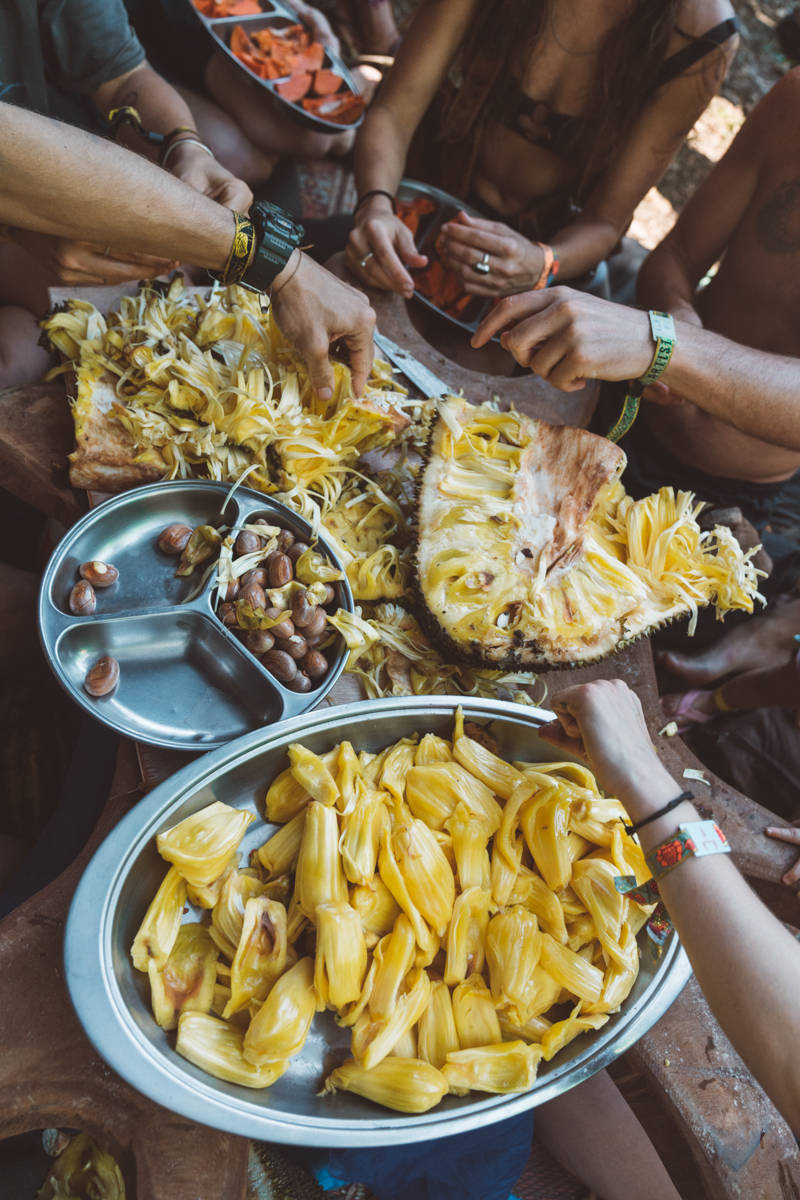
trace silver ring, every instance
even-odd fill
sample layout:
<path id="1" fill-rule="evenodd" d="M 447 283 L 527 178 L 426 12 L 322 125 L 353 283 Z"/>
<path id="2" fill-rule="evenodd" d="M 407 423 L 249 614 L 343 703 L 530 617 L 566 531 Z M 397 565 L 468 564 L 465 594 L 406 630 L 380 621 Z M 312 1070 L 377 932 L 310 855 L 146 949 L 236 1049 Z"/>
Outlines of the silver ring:
<path id="1" fill-rule="evenodd" d="M 366 265 L 370 259 L 374 257 L 374 253 L 370 250 L 360 261 L 360 266 L 362 269 L 366 267 Z"/>
<path id="2" fill-rule="evenodd" d="M 488 275 L 490 272 L 489 253 L 485 252 L 480 260 L 474 264 L 474 271 L 483 275 Z"/>

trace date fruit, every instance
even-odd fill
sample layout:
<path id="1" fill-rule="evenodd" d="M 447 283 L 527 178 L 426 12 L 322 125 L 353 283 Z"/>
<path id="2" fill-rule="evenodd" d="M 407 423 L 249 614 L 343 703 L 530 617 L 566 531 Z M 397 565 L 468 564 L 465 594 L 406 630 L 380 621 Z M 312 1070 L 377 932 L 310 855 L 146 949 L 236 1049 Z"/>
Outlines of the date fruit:
<path id="1" fill-rule="evenodd" d="M 290 684 L 297 675 L 297 667 L 295 661 L 281 649 L 272 649 L 263 655 L 261 660 L 264 667 L 282 683 Z"/>
<path id="2" fill-rule="evenodd" d="M 320 651 L 313 649 L 309 649 L 299 665 L 305 673 L 312 679 L 316 680 L 322 678 L 327 672 L 329 664 L 325 656 Z"/>
<path id="3" fill-rule="evenodd" d="M 309 548 L 308 544 L 301 542 L 294 542 L 288 549 L 287 553 L 293 564 L 296 563 L 297 559 Z"/>
<path id="4" fill-rule="evenodd" d="M 274 589 L 281 588 L 291 581 L 294 575 L 292 562 L 287 555 L 276 550 L 268 555 L 266 562 L 269 586 Z"/>
<path id="5" fill-rule="evenodd" d="M 118 661 L 109 654 L 100 658 L 88 671 L 84 681 L 84 687 L 87 693 L 93 697 L 98 698 L 108 695 L 115 689 L 119 681 L 120 669 Z"/>
<path id="6" fill-rule="evenodd" d="M 244 529 L 238 536 L 235 543 L 235 551 L 238 556 L 249 554 L 261 549 L 263 545 L 263 540 L 257 535 Z"/>
<path id="7" fill-rule="evenodd" d="M 274 648 L 275 641 L 274 637 L 269 630 L 248 630 L 244 638 L 244 643 L 251 652 L 258 657 L 263 655 Z"/>
<path id="8" fill-rule="evenodd" d="M 309 677 L 300 671 L 292 680 L 288 682 L 288 686 L 294 691 L 301 693 L 306 693 L 312 690 L 313 685 Z"/>

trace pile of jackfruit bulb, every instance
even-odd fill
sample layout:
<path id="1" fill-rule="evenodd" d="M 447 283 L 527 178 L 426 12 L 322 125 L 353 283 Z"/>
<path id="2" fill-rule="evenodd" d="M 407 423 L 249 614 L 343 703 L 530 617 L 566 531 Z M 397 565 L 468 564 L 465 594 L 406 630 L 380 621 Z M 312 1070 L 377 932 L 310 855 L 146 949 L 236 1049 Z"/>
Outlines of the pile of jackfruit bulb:
<path id="1" fill-rule="evenodd" d="M 472 735 L 459 709 L 451 741 L 433 734 L 400 740 L 376 754 L 357 751 L 345 740 L 321 756 L 298 744 L 288 747 L 289 767 L 274 779 L 266 794 L 266 820 L 279 826 L 252 854 L 249 867 L 238 866 L 238 847 L 254 815 L 216 801 L 157 836 L 158 852 L 171 864 L 131 947 L 134 966 L 149 975 L 154 1017 L 165 1030 L 177 1029 L 177 1052 L 215 1077 L 252 1088 L 265 1088 L 277 1081 L 303 1047 L 316 1012 L 331 1011 L 339 1025 L 351 1031 L 351 1058 L 327 1075 L 324 1091 L 346 1090 L 401 1112 L 424 1113 L 448 1094 L 520 1092 L 533 1087 L 540 1061 L 548 1061 L 574 1037 L 602 1026 L 626 999 L 640 967 L 636 935 L 651 911 L 616 891 L 616 875 L 649 876 L 640 848 L 624 831 L 625 811 L 619 800 L 602 797 L 589 770 L 573 763 L 509 763 Z M 205 915 L 181 923 L 187 901 Z"/>

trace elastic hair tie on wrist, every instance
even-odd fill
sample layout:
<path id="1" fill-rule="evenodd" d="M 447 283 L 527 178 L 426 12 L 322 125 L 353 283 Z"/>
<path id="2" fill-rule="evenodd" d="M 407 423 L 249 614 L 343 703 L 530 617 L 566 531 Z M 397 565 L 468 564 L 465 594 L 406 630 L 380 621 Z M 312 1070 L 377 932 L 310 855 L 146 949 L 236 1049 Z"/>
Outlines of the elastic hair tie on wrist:
<path id="1" fill-rule="evenodd" d="M 394 195 L 385 189 L 370 189 L 359 197 L 353 211 L 353 216 L 355 216 L 366 200 L 373 196 L 380 195 L 389 199 L 392 206 L 392 210 L 395 215 L 397 214 L 397 204 Z"/>
<path id="2" fill-rule="evenodd" d="M 667 814 L 684 801 L 690 801 L 694 799 L 694 794 L 690 791 L 683 791 L 679 795 L 652 814 L 631 825 L 624 825 L 626 833 L 630 836 L 637 832 L 642 828 L 650 823 Z"/>

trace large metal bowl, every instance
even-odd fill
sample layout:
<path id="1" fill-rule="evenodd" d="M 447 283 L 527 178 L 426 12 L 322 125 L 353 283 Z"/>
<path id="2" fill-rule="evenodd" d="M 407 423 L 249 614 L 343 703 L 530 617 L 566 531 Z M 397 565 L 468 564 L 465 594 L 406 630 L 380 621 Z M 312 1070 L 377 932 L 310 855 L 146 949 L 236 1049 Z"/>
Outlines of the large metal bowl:
<path id="1" fill-rule="evenodd" d="M 286 746 L 297 740 L 319 753 L 348 738 L 357 750 L 377 750 L 403 736 L 430 731 L 450 737 L 456 707 L 461 704 L 467 719 L 487 724 L 507 758 L 555 760 L 556 752 L 538 737 L 536 728 L 552 714 L 508 703 L 435 696 L 358 703 L 309 714 L 245 736 L 189 765 L 148 795 L 117 826 L 94 855 L 76 891 L 67 922 L 65 950 L 67 984 L 79 1018 L 96 1049 L 123 1078 L 150 1098 L 190 1119 L 240 1135 L 287 1144 L 325 1146 L 373 1146 L 429 1139 L 484 1126 L 541 1103 L 584 1081 L 630 1047 L 663 1015 L 689 979 L 690 966 L 674 934 L 660 954 L 644 934 L 640 935 L 641 967 L 636 985 L 622 1008 L 601 1030 L 578 1037 L 551 1064 L 543 1064 L 535 1089 L 522 1095 L 449 1097 L 425 1115 L 398 1115 L 347 1093 L 322 1098 L 317 1095 L 326 1072 L 348 1055 L 349 1033 L 337 1027 L 331 1014 L 318 1014 L 304 1049 L 274 1086 L 261 1092 L 217 1081 L 176 1054 L 171 1036 L 157 1026 L 151 1014 L 146 977 L 134 970 L 128 952 L 142 917 L 166 870 L 155 848 L 155 835 L 215 799 L 262 814 L 266 785 L 287 765 Z M 260 821 L 252 824 L 242 848 L 248 850 L 265 840 L 265 825 Z"/>

